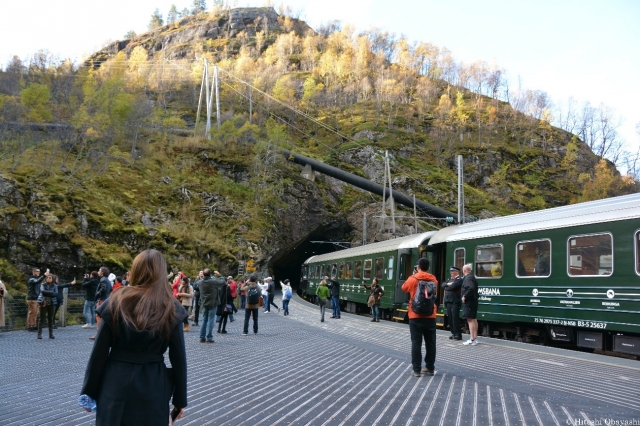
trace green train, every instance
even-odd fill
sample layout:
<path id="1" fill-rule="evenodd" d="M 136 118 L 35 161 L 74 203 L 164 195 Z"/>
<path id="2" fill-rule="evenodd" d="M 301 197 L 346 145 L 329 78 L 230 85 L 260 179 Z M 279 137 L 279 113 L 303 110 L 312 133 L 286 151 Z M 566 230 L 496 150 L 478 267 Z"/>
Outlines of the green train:
<path id="1" fill-rule="evenodd" d="M 311 257 L 303 264 L 301 274 L 301 291 L 311 299 L 323 276 L 334 276 L 341 284 L 341 304 L 345 311 L 355 313 L 368 311 L 366 304 L 368 292 L 361 284 L 377 277 L 385 292 L 380 304 L 385 319 L 401 319 L 407 308 L 408 295 L 400 290 L 402 284 L 411 273 L 418 258 L 427 257 L 431 262 L 431 271 L 441 282 L 447 279 L 450 264 L 459 267 L 470 263 L 478 280 L 480 297 L 478 313 L 481 335 L 542 344 L 557 342 L 562 346 L 587 348 L 640 356 L 640 194 L 624 196 L 515 215 L 484 220 Z M 438 321 L 444 327 L 444 304 L 440 303 Z M 441 303 L 443 295 L 439 289 L 438 298 Z"/>

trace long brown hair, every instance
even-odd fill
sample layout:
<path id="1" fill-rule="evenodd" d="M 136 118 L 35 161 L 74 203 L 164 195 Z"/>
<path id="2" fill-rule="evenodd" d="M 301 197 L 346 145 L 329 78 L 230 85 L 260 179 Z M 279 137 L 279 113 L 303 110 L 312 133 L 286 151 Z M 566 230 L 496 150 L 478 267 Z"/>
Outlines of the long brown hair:
<path id="1" fill-rule="evenodd" d="M 114 329 L 118 331 L 118 322 L 122 319 L 127 325 L 139 330 L 147 330 L 155 334 L 169 338 L 177 316 L 174 299 L 171 291 L 167 284 L 167 264 L 163 255 L 158 250 L 150 249 L 144 251 L 137 255 L 133 262 L 130 275 L 130 286 L 121 288 L 118 292 L 113 293 L 109 300 L 110 308 L 114 323 Z"/>

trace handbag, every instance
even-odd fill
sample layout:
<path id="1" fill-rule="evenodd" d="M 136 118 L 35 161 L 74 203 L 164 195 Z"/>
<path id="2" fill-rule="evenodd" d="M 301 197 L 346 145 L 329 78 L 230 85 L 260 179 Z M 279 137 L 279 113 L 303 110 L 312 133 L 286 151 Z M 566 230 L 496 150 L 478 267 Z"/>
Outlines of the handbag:
<path id="1" fill-rule="evenodd" d="M 224 311 L 225 312 L 229 313 L 233 312 L 233 306 L 230 304 L 225 304 Z"/>
<path id="2" fill-rule="evenodd" d="M 260 296 L 258 305 L 260 306 L 258 307 L 263 307 L 264 305 L 264 301 L 262 296 Z"/>
<path id="3" fill-rule="evenodd" d="M 368 308 L 369 307 L 371 307 L 376 303 L 375 296 L 372 292 L 369 296 L 367 303 Z"/>

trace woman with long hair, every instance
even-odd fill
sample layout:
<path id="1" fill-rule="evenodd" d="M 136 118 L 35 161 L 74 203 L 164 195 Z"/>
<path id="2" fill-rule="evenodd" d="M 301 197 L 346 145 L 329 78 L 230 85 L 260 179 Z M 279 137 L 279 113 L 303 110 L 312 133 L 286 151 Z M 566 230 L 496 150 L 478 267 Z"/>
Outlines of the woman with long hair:
<path id="1" fill-rule="evenodd" d="M 164 256 L 158 251 L 151 249 L 142 252 L 134 259 L 130 276 L 130 286 L 122 288 L 116 292 L 98 309 L 102 320 L 86 370 L 82 393 L 94 399 L 97 404 L 96 425 L 166 425 L 173 422 L 169 417 L 181 418 L 187 405 L 187 369 L 184 337 L 182 323 L 187 314 L 173 296 L 167 281 L 167 265 Z M 168 348 L 172 369 L 165 367 L 163 355 Z M 173 409 L 170 414 L 169 403 L 172 396 Z"/>
<path id="2" fill-rule="evenodd" d="M 50 339 L 54 339 L 53 332 L 53 325 L 55 305 L 58 303 L 57 296 L 58 291 L 56 283 L 57 279 L 57 276 L 45 271 L 46 281 L 40 284 L 40 293 L 37 300 L 40 312 L 37 329 L 37 339 L 42 339 L 42 325 L 46 318 L 48 326 Z"/>

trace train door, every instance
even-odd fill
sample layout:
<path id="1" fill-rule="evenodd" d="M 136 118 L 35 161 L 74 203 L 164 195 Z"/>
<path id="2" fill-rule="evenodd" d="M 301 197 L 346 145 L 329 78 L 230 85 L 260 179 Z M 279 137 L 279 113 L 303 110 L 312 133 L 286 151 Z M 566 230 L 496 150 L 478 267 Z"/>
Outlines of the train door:
<path id="1" fill-rule="evenodd" d="M 421 250 L 421 257 L 426 257 L 430 262 L 430 268 L 429 272 L 435 276 L 439 284 L 441 284 L 445 280 L 447 279 L 444 270 L 444 257 L 442 251 L 434 247 L 428 247 L 425 251 Z M 437 293 L 438 305 L 443 305 L 443 296 L 444 292 L 441 290 L 441 286 L 439 285 L 437 289 Z"/>
<path id="2" fill-rule="evenodd" d="M 404 304 L 408 302 L 409 296 L 408 294 L 403 292 L 401 288 L 406 279 L 411 275 L 413 267 L 411 249 L 398 249 L 398 264 L 394 297 L 394 304 Z"/>

